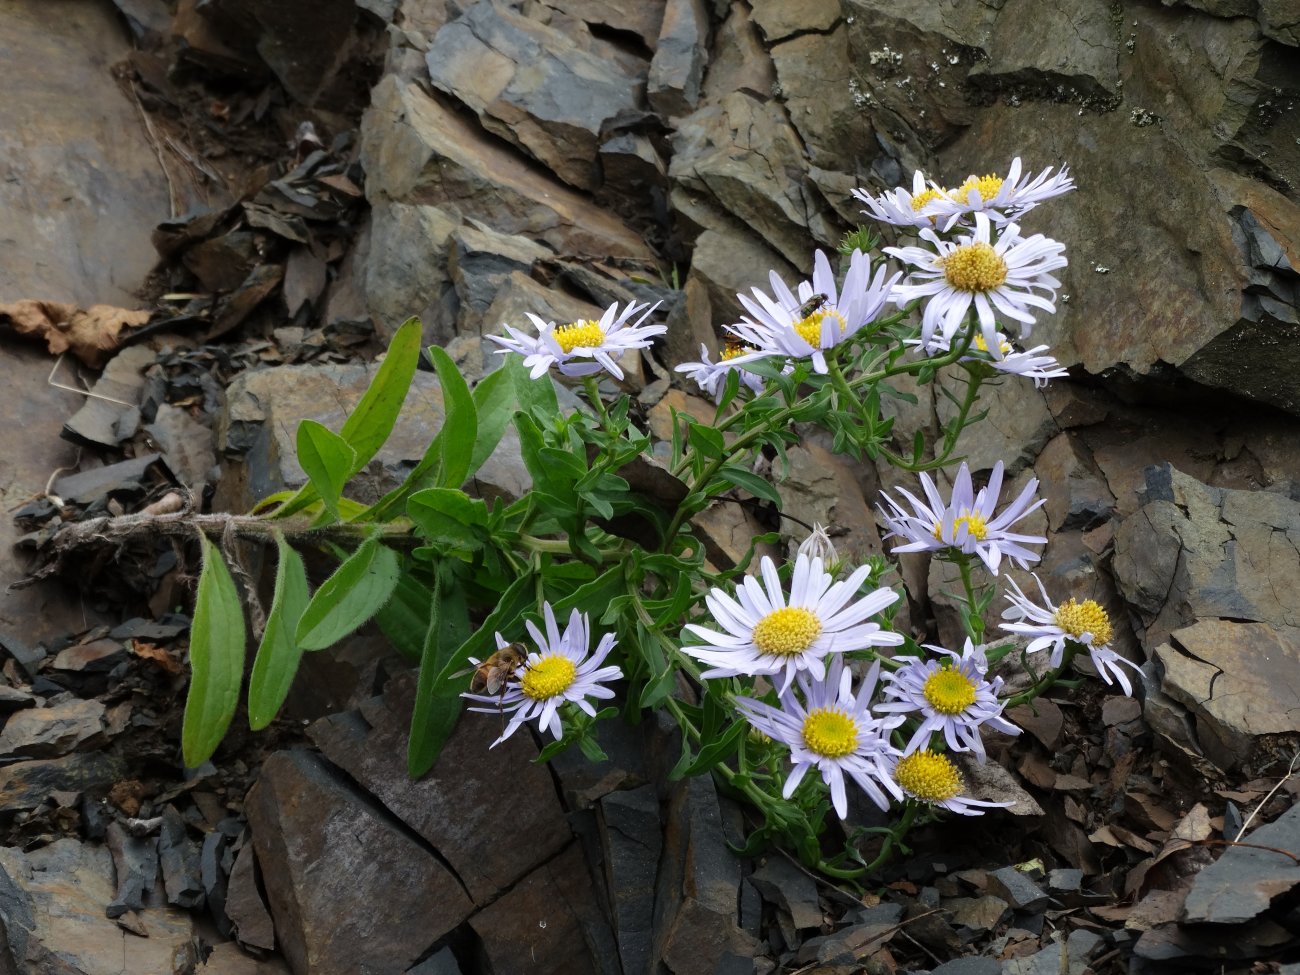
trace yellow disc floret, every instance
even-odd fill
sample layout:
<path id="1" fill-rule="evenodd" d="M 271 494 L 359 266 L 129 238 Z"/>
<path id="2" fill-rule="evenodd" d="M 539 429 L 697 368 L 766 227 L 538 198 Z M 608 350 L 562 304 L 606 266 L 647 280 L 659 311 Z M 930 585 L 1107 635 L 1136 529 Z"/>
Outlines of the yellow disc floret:
<path id="1" fill-rule="evenodd" d="M 982 334 L 976 334 L 973 339 L 972 344 L 979 351 L 989 353 L 989 348 L 987 342 Z M 1005 356 L 1013 351 L 1013 346 L 1004 338 L 999 338 L 999 347 L 1001 354 Z"/>
<path id="2" fill-rule="evenodd" d="M 839 321 L 839 331 L 843 332 L 846 326 L 846 322 L 840 313 L 834 309 L 820 309 L 794 323 L 792 327 L 812 348 L 819 348 L 823 320 L 829 316 Z"/>
<path id="3" fill-rule="evenodd" d="M 923 686 L 924 697 L 935 710 L 941 714 L 951 716 L 962 713 L 976 701 L 975 686 L 966 675 L 945 665 L 928 677 Z"/>
<path id="4" fill-rule="evenodd" d="M 911 207 L 914 212 L 919 212 L 927 205 L 944 194 L 940 190 L 928 189 L 911 197 Z"/>
<path id="5" fill-rule="evenodd" d="M 1109 644 L 1113 635 L 1113 629 L 1107 613 L 1095 600 L 1087 600 L 1081 603 L 1072 598 L 1058 607 L 1054 615 L 1054 622 L 1069 636 L 1078 641 L 1086 632 L 1092 634 L 1092 645 L 1099 647 Z"/>
<path id="6" fill-rule="evenodd" d="M 809 712 L 802 725 L 802 737 L 809 750 L 823 757 L 838 758 L 851 754 L 857 749 L 858 728 L 853 718 L 838 709 L 830 708 L 820 708 Z"/>
<path id="7" fill-rule="evenodd" d="M 754 347 L 748 346 L 740 343 L 728 342 L 720 354 L 721 361 L 725 361 L 757 351 Z"/>
<path id="8" fill-rule="evenodd" d="M 942 802 L 953 798 L 961 792 L 963 784 L 960 774 L 952 761 L 943 755 L 927 751 L 918 751 L 899 760 L 895 769 L 895 779 L 904 791 L 916 798 L 929 802 Z"/>
<path id="9" fill-rule="evenodd" d="M 1008 266 L 991 245 L 983 242 L 976 242 L 958 247 L 938 262 L 949 285 L 957 290 L 971 292 L 989 292 L 1001 286 L 1007 278 Z"/>
<path id="10" fill-rule="evenodd" d="M 763 653 L 778 656 L 795 656 L 807 650 L 821 633 L 823 623 L 811 610 L 799 607 L 785 607 L 766 614 L 753 629 L 753 643 Z"/>
<path id="11" fill-rule="evenodd" d="M 528 666 L 521 681 L 521 690 L 524 695 L 536 701 L 546 700 L 562 694 L 576 679 L 576 664 L 566 656 L 552 655 Z"/>
<path id="12" fill-rule="evenodd" d="M 555 339 L 565 353 L 570 353 L 576 348 L 598 348 L 605 342 L 605 332 L 595 320 L 585 320 L 561 326 L 556 328 L 553 333 Z"/>
<path id="13" fill-rule="evenodd" d="M 1003 184 L 1003 180 L 997 176 L 990 174 L 982 177 L 970 176 L 955 190 L 950 191 L 949 195 L 954 200 L 960 203 L 971 203 L 969 196 L 972 190 L 978 190 L 982 201 L 985 205 L 997 195 Z"/>
<path id="14" fill-rule="evenodd" d="M 987 524 L 984 518 L 977 512 L 968 512 L 954 519 L 954 539 L 962 526 L 965 525 L 969 536 L 977 541 L 984 541 L 987 536 Z M 933 535 L 936 540 L 942 540 L 942 524 L 936 522 L 932 530 Z"/>

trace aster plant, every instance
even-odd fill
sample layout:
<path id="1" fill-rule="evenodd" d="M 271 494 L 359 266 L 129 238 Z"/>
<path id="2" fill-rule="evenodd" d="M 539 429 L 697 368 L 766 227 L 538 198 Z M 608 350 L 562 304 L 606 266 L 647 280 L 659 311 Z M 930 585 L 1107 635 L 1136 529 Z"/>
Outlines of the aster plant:
<path id="1" fill-rule="evenodd" d="M 275 597 L 260 629 L 248 692 L 250 724 L 264 727 L 279 711 L 302 653 L 330 646 L 372 618 L 420 671 L 407 755 L 412 776 L 429 770 L 466 707 L 477 721 L 501 721 L 495 744 L 535 736 L 541 761 L 570 746 L 600 759 L 602 721 L 662 709 L 680 732 L 681 753 L 671 776 L 709 774 L 752 809 L 749 849 L 781 843 L 826 875 L 866 879 L 920 821 L 993 812 L 1003 803 L 970 793 L 960 761 L 991 761 L 987 742 L 1019 733 L 1006 710 L 1046 691 L 1085 653 L 1102 678 L 1130 694 L 1132 666 L 1115 649 L 1116 626 L 1096 602 L 1064 594 L 1030 599 L 1006 574 L 1036 563 L 1046 539 L 1032 526 L 1041 501 L 1033 477 L 1008 490 L 1001 461 L 984 477 L 956 454 L 961 431 L 977 420 L 980 388 L 993 382 L 1046 382 L 1066 374 L 1045 345 L 1024 343 L 1037 317 L 1054 311 L 1065 245 L 1020 227 L 1042 204 L 1074 188 L 1066 167 L 1026 177 L 1017 158 L 1002 176 L 971 177 L 949 189 L 917 172 L 909 188 L 856 193 L 871 217 L 912 238 L 883 249 L 865 228 L 849 234 L 840 257 L 821 249 L 808 256 L 809 277 L 792 283 L 776 273 L 737 298 L 744 316 L 718 325 L 722 341 L 675 370 L 714 402 L 712 419 L 675 411 L 659 443 L 620 384 L 667 330 L 657 303 L 617 302 L 574 322 L 531 313 L 491 336 L 502 364 L 471 388 L 444 349 L 428 348 L 446 419 L 402 484 L 362 502 L 350 487 L 390 434 L 421 357 L 419 321 L 400 326 L 367 394 L 337 432 L 303 420 L 297 442 L 304 487 L 265 499 L 252 514 L 221 529 L 276 544 Z M 886 556 L 846 565 L 827 531 L 816 525 L 790 561 L 762 553 L 781 533 L 758 535 L 742 553 L 711 553 L 696 522 L 713 504 L 739 502 L 779 514 L 783 498 L 763 472 L 789 473 L 788 449 L 815 428 L 828 432 L 834 451 L 899 471 L 880 500 L 879 519 L 891 558 L 928 557 L 957 567 L 964 646 L 921 645 L 894 623 L 902 595 Z M 234 712 L 243 673 L 245 617 L 226 553 L 204 535 L 191 650 L 193 674 L 182 737 L 185 762 L 197 766 L 214 752 Z M 898 441 L 889 404 L 943 375 L 956 378 L 940 390 L 956 404 L 938 436 Z M 516 498 L 477 497 L 473 477 L 510 430 L 530 483 Z M 1006 585 L 1002 645 L 986 642 L 984 618 Z M 299 548 L 338 563 L 313 590 Z M 888 826 L 864 824 L 860 804 L 889 812 Z"/>

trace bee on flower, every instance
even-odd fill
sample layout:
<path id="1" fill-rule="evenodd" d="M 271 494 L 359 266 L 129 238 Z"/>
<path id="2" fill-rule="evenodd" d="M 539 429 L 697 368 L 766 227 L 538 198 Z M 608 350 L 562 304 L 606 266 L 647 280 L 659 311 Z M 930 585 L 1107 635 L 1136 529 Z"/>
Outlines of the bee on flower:
<path id="1" fill-rule="evenodd" d="M 485 337 L 501 346 L 497 353 L 515 352 L 523 356 L 525 366 L 530 367 L 530 379 L 538 379 L 553 366 L 564 376 L 581 377 L 594 375 L 603 370 L 622 381 L 624 374 L 616 361 L 624 352 L 648 348 L 653 338 L 666 332 L 667 325 L 643 323 L 661 304 L 648 305 L 632 302 L 620 311 L 617 301 L 607 309 L 598 320 L 585 320 L 558 326 L 531 313 L 527 314 L 537 331 L 537 336 L 529 335 L 507 324 L 508 337 L 490 335 Z M 631 324 L 627 324 L 639 311 L 641 315 Z"/>

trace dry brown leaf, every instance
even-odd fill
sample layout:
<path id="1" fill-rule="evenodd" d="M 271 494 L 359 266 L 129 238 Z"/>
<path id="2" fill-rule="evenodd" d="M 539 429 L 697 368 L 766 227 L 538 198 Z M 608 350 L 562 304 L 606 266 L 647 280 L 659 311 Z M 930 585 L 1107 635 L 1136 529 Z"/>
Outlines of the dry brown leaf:
<path id="1" fill-rule="evenodd" d="M 90 368 L 101 368 L 113 352 L 122 345 L 124 330 L 141 326 L 148 322 L 151 313 L 146 310 L 130 310 L 107 305 L 94 305 L 84 310 L 73 304 L 26 299 L 14 303 L 0 304 L 0 325 L 7 325 L 16 335 L 44 341 L 52 355 L 70 353 Z"/>
<path id="2" fill-rule="evenodd" d="M 180 662 L 165 649 L 150 643 L 138 640 L 131 640 L 131 646 L 132 652 L 142 659 L 153 662 L 168 674 L 177 675 L 181 673 L 182 669 Z"/>

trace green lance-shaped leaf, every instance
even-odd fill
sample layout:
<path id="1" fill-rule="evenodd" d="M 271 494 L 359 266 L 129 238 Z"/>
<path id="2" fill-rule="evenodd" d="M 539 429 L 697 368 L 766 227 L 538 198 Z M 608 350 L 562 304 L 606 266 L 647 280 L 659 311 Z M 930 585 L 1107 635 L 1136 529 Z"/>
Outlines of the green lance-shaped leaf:
<path id="1" fill-rule="evenodd" d="M 418 318 L 411 318 L 398 329 L 390 343 L 386 357 L 379 367 L 365 393 L 342 426 L 339 436 L 355 452 L 348 477 L 361 470 L 374 456 L 387 440 L 394 426 L 418 365 L 421 340 L 421 324 Z M 314 502 L 319 495 L 313 482 L 308 482 L 275 511 L 275 517 L 283 518 L 302 510 Z"/>
<path id="2" fill-rule="evenodd" d="M 384 634 L 401 654 L 413 663 L 420 663 L 433 595 L 428 587 L 407 572 L 403 572 L 389 600 L 374 618 Z"/>
<path id="3" fill-rule="evenodd" d="M 297 625 L 294 639 L 303 650 L 319 650 L 331 645 L 354 631 L 377 613 L 389 599 L 400 575 L 400 564 L 397 554 L 374 538 L 369 538 L 319 587 Z"/>
<path id="4" fill-rule="evenodd" d="M 190 634 L 191 676 L 182 727 L 182 753 L 186 768 L 198 767 L 211 756 L 222 739 L 235 711 L 242 681 L 245 652 L 245 631 L 242 605 L 235 584 L 218 548 L 201 534 L 202 564 Z"/>
<path id="5" fill-rule="evenodd" d="M 356 452 L 344 439 L 315 420 L 305 419 L 299 423 L 296 440 L 298 460 L 329 514 L 335 521 L 339 520 L 339 500 L 348 478 L 353 472 Z"/>
<path id="6" fill-rule="evenodd" d="M 309 602 L 310 596 L 305 567 L 299 554 L 277 532 L 278 560 L 273 599 L 251 674 L 248 693 L 249 725 L 254 730 L 259 730 L 269 725 L 285 701 L 298 667 L 303 650 L 295 640 L 296 627 Z"/>
<path id="7" fill-rule="evenodd" d="M 445 414 L 443 426 L 438 436 L 441 441 L 441 463 L 439 468 L 438 487 L 459 488 L 469 474 L 477 438 L 477 422 L 476 407 L 468 386 L 450 356 L 441 347 L 431 346 L 427 353 L 436 370 L 443 395 Z"/>

